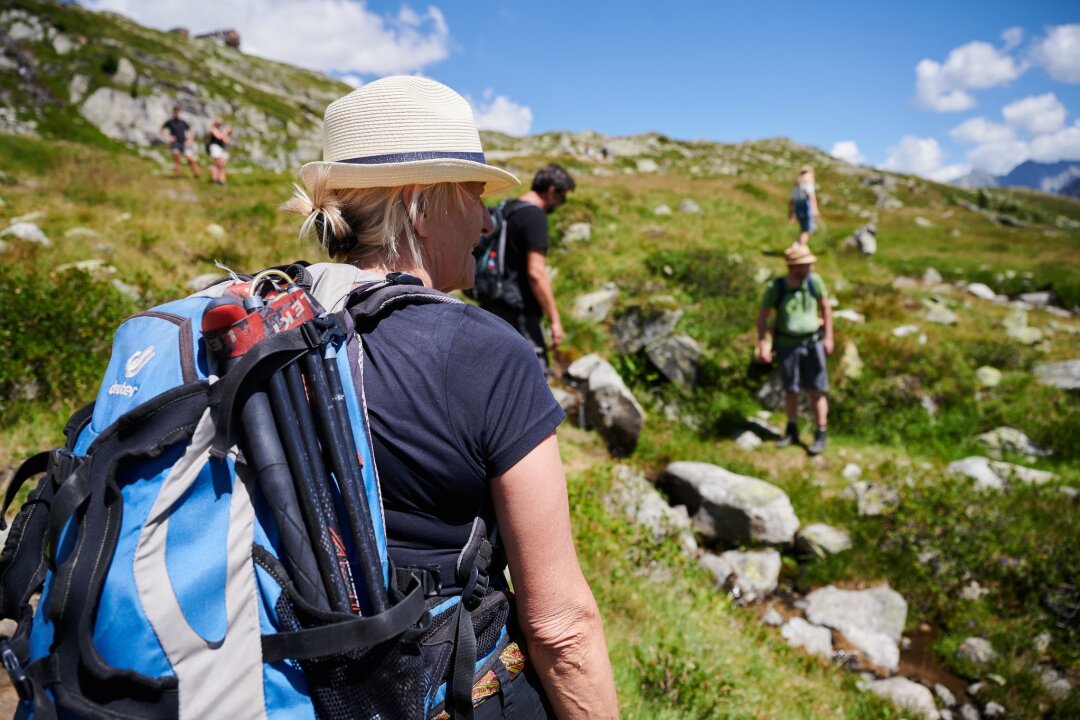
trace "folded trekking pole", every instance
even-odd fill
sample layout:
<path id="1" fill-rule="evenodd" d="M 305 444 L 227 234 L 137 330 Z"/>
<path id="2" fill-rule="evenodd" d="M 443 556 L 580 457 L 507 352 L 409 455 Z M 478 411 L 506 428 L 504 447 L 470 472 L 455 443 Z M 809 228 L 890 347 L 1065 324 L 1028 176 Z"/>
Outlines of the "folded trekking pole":
<path id="1" fill-rule="evenodd" d="M 260 283 L 269 276 L 260 274 L 252 281 L 250 294 L 241 306 L 235 296 L 224 296 L 206 312 L 203 323 L 208 343 L 218 356 L 231 359 L 225 370 L 270 335 L 293 330 L 312 322 L 314 330 L 306 335 L 319 344 L 303 355 L 304 376 L 295 361 L 268 374 L 265 393 L 261 387 L 251 394 L 241 414 L 248 445 L 260 445 L 253 460 L 261 468 L 268 455 L 279 464 L 284 457 L 285 472 L 275 468 L 264 491 L 282 527 L 282 548 L 288 558 L 287 568 L 305 578 L 318 577 L 320 584 L 299 580 L 295 583 L 302 597 L 321 608 L 357 614 L 361 608 L 344 537 L 338 528 L 348 521 L 348 536 L 359 558 L 359 568 L 375 613 L 386 610 L 385 582 L 364 485 L 336 361 L 332 335 L 338 325 L 324 317 L 316 318 L 313 302 L 307 292 L 290 283 L 283 291 L 275 287 L 264 300 L 258 293 Z M 307 546 L 296 536 L 297 512 L 306 534 Z M 319 574 L 311 575 L 311 563 L 304 564 L 309 553 Z M 266 424 L 265 411 L 276 421 L 272 428 Z M 260 415 L 257 419 L 248 407 L 253 401 Z M 289 490 L 280 486 L 288 478 Z M 259 428 L 257 436 L 248 427 Z"/>

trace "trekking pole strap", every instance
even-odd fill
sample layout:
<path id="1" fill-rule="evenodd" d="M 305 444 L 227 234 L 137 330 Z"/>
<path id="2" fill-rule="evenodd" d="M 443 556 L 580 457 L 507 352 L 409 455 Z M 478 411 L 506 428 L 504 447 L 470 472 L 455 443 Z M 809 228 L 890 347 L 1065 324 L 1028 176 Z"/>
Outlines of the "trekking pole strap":
<path id="1" fill-rule="evenodd" d="M 323 626 L 262 636 L 263 661 L 269 663 L 287 659 L 305 660 L 340 654 L 392 640 L 414 625 L 424 625 L 431 620 L 426 619 L 424 586 L 417 580 L 400 603 L 380 614 L 345 620 Z"/>
<path id="2" fill-rule="evenodd" d="M 0 510 L 0 530 L 7 530 L 7 523 L 5 517 L 8 510 L 15 498 L 18 491 L 28 478 L 47 472 L 49 468 L 51 456 L 58 450 L 40 452 L 24 461 L 16 471 L 7 487 Z"/>
<path id="3" fill-rule="evenodd" d="M 310 350 L 318 347 L 317 334 L 305 329 L 306 324 L 291 330 L 272 335 L 258 343 L 249 351 L 217 382 L 210 387 L 210 406 L 218 408 L 218 430 L 211 449 L 211 456 L 223 459 L 228 451 L 234 432 L 233 426 L 237 418 L 242 386 L 267 378 L 275 371 L 294 361 Z"/>

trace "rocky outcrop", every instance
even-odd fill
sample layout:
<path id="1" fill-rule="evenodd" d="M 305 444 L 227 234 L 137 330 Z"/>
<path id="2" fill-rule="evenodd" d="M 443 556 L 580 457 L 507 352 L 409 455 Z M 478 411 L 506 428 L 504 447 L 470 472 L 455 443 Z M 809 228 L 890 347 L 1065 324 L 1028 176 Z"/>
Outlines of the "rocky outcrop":
<path id="1" fill-rule="evenodd" d="M 797 553 L 804 556 L 822 558 L 842 552 L 851 548 L 852 544 L 850 536 L 846 531 L 821 523 L 815 523 L 803 528 L 796 534 L 795 547 Z"/>
<path id="2" fill-rule="evenodd" d="M 648 312 L 639 307 L 632 307 L 615 321 L 612 327 L 612 333 L 616 341 L 625 352 L 636 353 L 651 344 L 671 335 L 683 314 L 682 310 Z"/>
<path id="3" fill-rule="evenodd" d="M 708 542 L 715 544 L 745 544 L 753 542 L 773 544 L 790 544 L 800 523 L 785 492 L 775 486 L 755 478 L 736 474 L 709 463 L 681 461 L 669 464 L 660 481 L 675 501 L 686 505 L 693 518 L 695 527 Z"/>
<path id="4" fill-rule="evenodd" d="M 877 248 L 876 225 L 872 223 L 857 228 L 852 235 L 845 239 L 842 244 L 842 247 L 856 249 L 864 255 L 872 255 L 876 253 Z"/>
<path id="5" fill-rule="evenodd" d="M 948 473 L 967 477 L 975 481 L 975 489 L 980 490 L 1004 490 L 1010 482 L 1021 482 L 1026 484 L 1039 485 L 1058 479 L 1056 474 L 1001 461 L 994 461 L 981 456 L 971 456 L 950 463 L 947 469 Z"/>
<path id="6" fill-rule="evenodd" d="M 976 441 L 985 447 L 988 455 L 1000 459 L 1004 453 L 1010 453 L 1029 456 L 1049 456 L 1051 453 L 1035 444 L 1025 433 L 1015 428 L 1002 426 L 976 436 Z"/>

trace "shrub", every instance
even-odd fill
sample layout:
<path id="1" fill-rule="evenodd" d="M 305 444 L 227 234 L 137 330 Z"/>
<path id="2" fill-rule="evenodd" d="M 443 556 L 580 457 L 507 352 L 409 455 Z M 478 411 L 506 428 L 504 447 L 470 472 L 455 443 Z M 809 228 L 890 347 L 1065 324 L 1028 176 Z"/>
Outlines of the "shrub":
<path id="1" fill-rule="evenodd" d="M 0 306 L 0 344 L 6 349 L 0 356 L 0 423 L 12 423 L 11 410 L 19 401 L 38 400 L 54 406 L 63 403 L 82 403 L 92 400 L 109 359 L 113 333 L 117 325 L 134 310 L 133 303 L 108 284 L 97 281 L 85 272 L 73 271 L 49 275 L 47 270 L 34 268 L 27 270 L 16 268 L 9 271 L 7 296 Z"/>

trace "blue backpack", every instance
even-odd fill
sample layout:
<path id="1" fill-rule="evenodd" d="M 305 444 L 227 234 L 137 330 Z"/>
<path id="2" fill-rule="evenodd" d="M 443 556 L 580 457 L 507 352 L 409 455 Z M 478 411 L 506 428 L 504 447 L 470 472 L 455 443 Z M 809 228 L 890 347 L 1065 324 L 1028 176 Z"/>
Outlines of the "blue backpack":
<path id="1" fill-rule="evenodd" d="M 456 569 L 465 594 L 442 597 L 437 574 L 425 568 L 395 568 L 387 554 L 379 481 L 372 454 L 363 388 L 361 337 L 353 330 L 357 318 L 373 318 L 408 303 L 458 302 L 400 273 L 382 279 L 341 264 L 296 264 L 233 280 L 130 317 L 117 330 L 109 366 L 95 402 L 75 413 L 65 428 L 65 447 L 34 455 L 19 468 L 4 496 L 5 512 L 26 480 L 43 474 L 14 520 L 0 559 L 0 615 L 17 623 L 13 636 L 0 640 L 0 655 L 20 698 L 20 718 L 389 718 L 472 717 L 476 679 L 508 680 L 507 663 L 517 667 L 509 634 L 510 596 L 489 588 L 488 579 L 501 572 L 493 536 L 478 517 Z"/>

